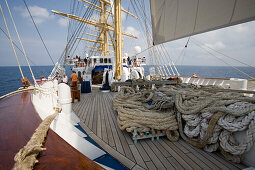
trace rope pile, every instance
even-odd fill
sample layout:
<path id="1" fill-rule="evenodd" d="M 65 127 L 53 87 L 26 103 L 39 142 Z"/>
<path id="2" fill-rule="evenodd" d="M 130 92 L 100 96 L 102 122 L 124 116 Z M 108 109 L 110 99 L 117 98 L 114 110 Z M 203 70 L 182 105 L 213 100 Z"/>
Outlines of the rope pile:
<path id="1" fill-rule="evenodd" d="M 153 93 L 144 92 L 146 93 L 140 92 L 136 93 L 132 88 L 128 87 L 121 87 L 120 92 L 115 95 L 113 101 L 114 99 L 114 109 L 118 111 L 118 118 L 117 122 L 121 130 L 125 130 L 125 129 L 129 132 L 136 130 L 139 132 L 147 132 L 151 129 L 160 130 L 166 130 L 167 137 L 172 141 L 177 141 L 179 137 L 177 130 L 178 128 L 177 123 L 173 109 L 166 109 L 165 110 L 166 106 L 170 107 L 172 103 L 167 101 L 170 99 L 166 96 L 160 96 L 161 92 L 156 94 L 160 97 L 155 97 Z M 149 109 L 143 106 L 147 104 L 145 103 L 151 99 L 149 98 L 154 98 L 154 101 Z"/>
<path id="2" fill-rule="evenodd" d="M 212 87 L 209 92 L 200 87 L 181 84 L 180 85 L 163 87 L 153 90 L 144 90 L 140 92 L 136 92 L 128 87 L 122 87 L 119 93 L 116 94 L 114 98 L 114 107 L 118 112 L 118 123 L 122 131 L 125 129 L 129 132 L 136 130 L 144 132 L 148 131 L 152 128 L 160 130 L 174 131 L 174 135 L 169 137 L 170 141 L 175 136 L 174 140 L 178 140 L 179 134 L 186 141 L 194 146 L 201 148 L 209 152 L 215 151 L 219 149 L 224 156 L 229 160 L 239 163 L 243 159 L 243 154 L 249 151 L 254 144 L 255 136 L 255 98 L 251 97 L 245 97 L 242 93 L 230 92 L 220 92 L 214 91 L 215 87 Z M 234 137 L 235 132 L 239 132 L 241 131 L 245 131 L 246 135 L 241 142 L 237 142 Z M 149 100 L 152 105 L 148 105 Z"/>
<path id="3" fill-rule="evenodd" d="M 51 123 L 58 114 L 59 113 L 55 113 L 45 118 L 43 121 L 35 131 L 31 138 L 25 146 L 19 150 L 19 152 L 15 155 L 14 159 L 15 163 L 13 168 L 14 170 L 33 169 L 33 167 L 38 161 L 36 158 L 39 153 L 44 150 L 46 150 L 46 148 L 43 148 L 43 143 L 46 136 Z"/>

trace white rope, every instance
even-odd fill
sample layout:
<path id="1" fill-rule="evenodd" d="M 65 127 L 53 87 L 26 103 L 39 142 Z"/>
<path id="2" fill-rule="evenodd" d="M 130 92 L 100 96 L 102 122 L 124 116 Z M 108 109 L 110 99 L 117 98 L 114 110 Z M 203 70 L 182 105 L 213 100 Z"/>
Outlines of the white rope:
<path id="1" fill-rule="evenodd" d="M 177 69 L 173 61 L 171 61 L 174 68 L 177 73 L 178 76 L 180 76 L 180 74 Z"/>
<path id="2" fill-rule="evenodd" d="M 175 72 L 174 72 L 170 63 L 171 62 L 168 63 L 171 70 L 173 74 L 173 76 L 176 76 Z"/>
<path id="3" fill-rule="evenodd" d="M 24 77 L 20 64 L 17 56 L 16 51 L 13 44 L 12 38 L 11 38 L 9 30 L 5 19 L 1 5 L 0 6 L 1 12 L 2 14 L 6 29 L 7 29 L 8 34 L 10 42 L 12 46 L 12 48 L 14 52 L 18 65 L 22 78 L 24 79 Z"/>
<path id="4" fill-rule="evenodd" d="M 167 64 L 165 64 L 165 66 L 168 72 L 169 76 L 173 76 L 172 75 L 169 70 L 167 66 Z"/>
<path id="5" fill-rule="evenodd" d="M 33 79 L 34 80 L 34 84 L 38 85 L 37 84 L 37 83 L 35 79 L 34 75 L 30 66 L 26 53 L 24 48 L 20 37 L 18 31 L 16 27 L 16 25 L 13 18 L 12 14 L 9 8 L 9 6 L 7 2 L 7 0 L 5 0 L 6 4 L 7 7 L 13 23 L 15 30 L 19 40 L 20 44 L 22 48 L 23 53 L 24 55 L 29 68 Z"/>
<path id="6" fill-rule="evenodd" d="M 245 97 L 244 98 L 243 93 L 231 92 L 213 92 L 214 86 L 211 92 L 204 91 L 198 87 L 193 85 L 178 84 L 177 86 L 168 86 L 159 88 L 155 90 L 144 90 L 140 92 L 135 92 L 132 88 L 122 87 L 119 93 L 116 94 L 114 98 L 114 107 L 118 112 L 118 123 L 121 130 L 125 129 L 129 132 L 136 130 L 143 132 L 147 131 L 151 128 L 160 129 L 168 129 L 178 133 L 176 130 L 176 125 L 175 116 L 177 117 L 178 129 L 182 138 L 194 146 L 198 147 L 210 152 L 220 149 L 223 155 L 228 159 L 235 162 L 241 162 L 243 154 L 249 151 L 254 144 L 255 140 L 255 98 Z M 240 131 L 246 131 L 246 135 L 240 143 L 234 140 L 234 133 Z M 153 102 L 151 106 L 146 103 L 149 101 Z"/>

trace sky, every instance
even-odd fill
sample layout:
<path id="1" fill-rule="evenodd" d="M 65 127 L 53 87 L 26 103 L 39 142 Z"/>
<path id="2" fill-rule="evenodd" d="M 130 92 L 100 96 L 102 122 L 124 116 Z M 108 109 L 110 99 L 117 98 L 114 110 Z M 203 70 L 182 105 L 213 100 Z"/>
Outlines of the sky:
<path id="1" fill-rule="evenodd" d="M 207 52 L 196 45 L 197 42 L 201 44 L 202 48 L 211 48 L 250 65 L 255 66 L 255 21 L 246 23 L 217 30 L 197 35 L 191 37 L 187 48 L 183 49 L 189 38 L 185 38 L 170 42 L 164 44 L 165 48 L 169 55 L 169 56 L 158 59 L 161 64 L 165 63 L 171 60 L 177 65 L 190 65 L 213 66 L 226 66 L 226 63 L 236 66 L 244 66 L 238 62 L 229 59 L 216 53 L 218 57 L 226 62 L 225 63 Z M 70 14 L 70 6 L 71 0 L 26 0 L 28 6 L 32 14 L 40 32 L 55 63 L 61 55 L 66 45 L 68 32 L 68 20 L 61 16 L 55 15 L 50 11 L 53 9 Z M 11 10 L 22 41 L 28 56 L 32 62 L 31 65 L 53 65 L 39 37 L 28 13 L 22 0 L 8 0 L 9 6 Z M 135 46 L 140 46 L 142 51 L 148 48 L 146 45 L 146 41 L 143 36 L 145 31 L 139 25 L 139 21 L 123 13 L 122 22 L 123 26 L 122 30 L 139 37 L 138 39 L 129 38 L 124 36 L 123 52 L 129 55 L 134 55 L 134 50 Z M 8 39 L 0 29 L 0 66 L 16 66 L 17 64 L 11 45 Z M 16 35 L 4 0 L 1 0 L 0 3 L 3 9 L 12 38 L 15 43 L 18 44 L 18 39 Z M 85 48 L 86 45 L 93 46 L 93 44 L 85 42 L 81 42 L 74 55 L 79 55 L 84 56 L 88 49 Z M 130 4 L 130 0 L 123 0 L 122 7 L 134 14 L 137 13 Z M 138 55 L 147 57 L 147 64 L 154 64 L 154 61 L 148 52 L 146 51 Z M 18 57 L 20 61 L 21 65 L 27 65 L 23 56 L 17 49 Z M 1 14 L 0 19 L 0 28 L 7 32 Z M 149 12 L 149 0 L 145 0 L 146 11 Z M 81 5 L 85 5 L 85 3 L 76 1 Z M 94 33 L 90 30 L 87 30 L 88 33 Z M 93 16 L 90 18 L 96 20 Z"/>

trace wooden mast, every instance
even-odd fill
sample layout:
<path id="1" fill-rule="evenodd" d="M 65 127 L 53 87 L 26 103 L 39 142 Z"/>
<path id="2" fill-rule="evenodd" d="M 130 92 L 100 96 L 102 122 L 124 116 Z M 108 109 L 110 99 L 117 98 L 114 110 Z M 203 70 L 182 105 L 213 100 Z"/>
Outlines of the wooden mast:
<path id="1" fill-rule="evenodd" d="M 114 8 L 115 14 L 115 44 L 116 42 L 115 49 L 115 77 L 118 82 L 121 78 L 122 72 L 122 41 L 121 24 L 121 0 L 115 0 Z"/>
<path id="2" fill-rule="evenodd" d="M 55 10 L 52 10 L 53 13 L 67 17 L 72 19 L 92 25 L 99 28 L 99 30 L 95 30 L 93 31 L 99 32 L 99 39 L 97 40 L 93 40 L 84 38 L 76 37 L 79 39 L 95 43 L 99 43 L 99 48 L 93 48 L 99 50 L 96 52 L 100 52 L 102 56 L 107 56 L 108 52 L 110 52 L 110 50 L 108 50 L 108 46 L 112 46 L 114 47 L 115 57 L 115 79 L 119 81 L 121 77 L 123 71 L 122 64 L 122 56 L 123 40 L 122 35 L 128 36 L 137 39 L 137 37 L 133 35 L 128 33 L 122 32 L 121 14 L 121 10 L 122 11 L 133 17 L 137 19 L 138 17 L 125 10 L 121 8 L 121 0 L 115 0 L 114 4 L 115 24 L 114 26 L 108 24 L 107 21 L 107 15 L 112 15 L 112 13 L 111 12 L 107 10 L 107 5 L 111 5 L 111 3 L 107 0 L 98 0 L 100 3 L 100 5 L 97 5 L 90 2 L 86 0 L 80 0 L 90 5 L 92 6 L 84 6 L 86 7 L 94 10 L 101 13 L 100 14 L 99 23 L 95 22 L 70 14 L 63 13 Z M 107 35 L 109 31 L 114 31 L 115 36 L 115 40 L 110 39 L 112 42 L 112 44 L 109 44 Z M 90 34 L 86 33 L 83 33 L 92 36 L 97 37 L 97 35 Z"/>

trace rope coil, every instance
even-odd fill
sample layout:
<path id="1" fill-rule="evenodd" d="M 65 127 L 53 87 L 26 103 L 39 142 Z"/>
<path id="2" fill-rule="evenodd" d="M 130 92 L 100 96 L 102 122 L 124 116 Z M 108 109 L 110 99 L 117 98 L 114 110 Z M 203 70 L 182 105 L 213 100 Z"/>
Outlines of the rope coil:
<path id="1" fill-rule="evenodd" d="M 233 92 L 220 92 L 214 91 L 215 87 L 211 87 L 211 92 L 205 91 L 200 87 L 192 85 L 178 84 L 179 85 L 162 87 L 154 90 L 146 90 L 144 89 L 138 92 L 129 87 L 121 87 L 120 92 L 114 96 L 114 109 L 118 111 L 118 124 L 121 130 L 126 130 L 129 132 L 136 130 L 142 132 L 147 132 L 152 128 L 158 130 L 166 130 L 166 133 L 169 140 L 174 141 L 178 140 L 179 135 L 186 141 L 191 144 L 206 151 L 211 152 L 215 151 L 219 149 L 226 159 L 239 163 L 243 158 L 243 154 L 249 151 L 253 145 L 255 140 L 255 97 L 245 97 L 243 93 Z M 245 137 L 241 138 L 243 139 L 239 144 L 234 137 L 234 132 L 245 131 Z M 151 105 L 147 105 L 150 101 Z"/>

